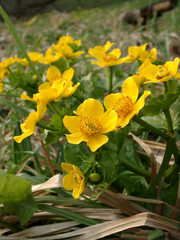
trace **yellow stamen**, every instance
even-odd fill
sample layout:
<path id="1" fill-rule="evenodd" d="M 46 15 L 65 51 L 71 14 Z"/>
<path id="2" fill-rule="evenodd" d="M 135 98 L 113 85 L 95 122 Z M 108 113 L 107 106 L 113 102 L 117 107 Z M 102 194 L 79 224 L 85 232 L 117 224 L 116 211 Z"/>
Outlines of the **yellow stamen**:
<path id="1" fill-rule="evenodd" d="M 116 112 L 118 116 L 118 118 L 122 118 L 126 116 L 130 111 L 132 107 L 132 103 L 131 99 L 127 96 L 122 96 L 122 97 L 118 99 L 118 101 L 114 104 L 113 108 Z"/>
<path id="2" fill-rule="evenodd" d="M 85 117 L 81 119 L 80 128 L 83 133 L 88 136 L 90 136 L 94 135 L 102 130 L 102 126 L 99 122 L 97 118 L 89 117 Z"/>
<path id="3" fill-rule="evenodd" d="M 160 66 L 159 70 L 156 76 L 157 79 L 161 79 L 169 74 L 169 71 L 167 66 L 163 65 L 164 66 Z"/>
<path id="4" fill-rule="evenodd" d="M 74 172 L 73 175 L 73 182 L 79 184 L 81 184 L 81 182 L 83 178 L 78 174 Z"/>

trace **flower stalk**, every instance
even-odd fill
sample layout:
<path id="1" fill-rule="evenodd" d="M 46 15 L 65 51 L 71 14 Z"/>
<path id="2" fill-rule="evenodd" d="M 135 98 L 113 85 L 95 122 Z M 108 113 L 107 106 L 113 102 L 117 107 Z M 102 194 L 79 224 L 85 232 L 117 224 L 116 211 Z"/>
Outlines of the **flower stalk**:
<path id="1" fill-rule="evenodd" d="M 108 85 L 108 92 L 111 93 L 112 93 L 112 89 L 113 77 L 113 67 L 111 66 L 112 67 L 107 67 L 105 68 L 107 81 Z"/>

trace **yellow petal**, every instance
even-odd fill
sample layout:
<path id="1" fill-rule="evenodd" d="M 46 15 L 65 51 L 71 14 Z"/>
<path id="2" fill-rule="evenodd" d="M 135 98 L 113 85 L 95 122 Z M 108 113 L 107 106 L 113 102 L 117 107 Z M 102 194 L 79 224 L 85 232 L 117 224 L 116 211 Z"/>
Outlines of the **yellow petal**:
<path id="1" fill-rule="evenodd" d="M 118 101 L 121 96 L 123 96 L 123 94 L 121 93 L 113 93 L 105 97 L 104 102 L 105 107 L 107 110 L 112 109 L 113 109 L 115 103 Z"/>
<path id="2" fill-rule="evenodd" d="M 73 168 L 76 173 L 84 179 L 84 176 L 81 170 L 79 169 L 81 168 L 76 167 L 78 166 L 72 165 Z"/>
<path id="3" fill-rule="evenodd" d="M 71 80 L 73 77 L 74 73 L 74 69 L 72 68 L 71 68 L 67 70 L 63 73 L 62 78 L 66 80 L 67 81 L 71 81 Z"/>
<path id="4" fill-rule="evenodd" d="M 91 151 L 94 152 L 100 147 L 106 143 L 108 142 L 108 137 L 104 135 L 94 135 L 96 136 L 92 136 L 87 143 L 87 144 L 90 148 Z"/>
<path id="5" fill-rule="evenodd" d="M 120 49 L 116 49 L 118 48 L 114 49 L 108 54 L 110 54 L 114 56 L 118 59 L 120 57 L 121 53 Z"/>
<path id="6" fill-rule="evenodd" d="M 48 69 L 47 74 L 46 73 L 47 77 L 47 78 L 50 82 L 51 80 L 52 79 L 58 76 L 61 77 L 61 73 L 58 68 L 54 66 L 50 66 Z"/>
<path id="7" fill-rule="evenodd" d="M 146 100 L 147 96 L 151 94 L 151 92 L 146 90 L 145 89 L 144 93 L 138 100 L 134 105 L 132 108 L 132 112 L 133 111 L 137 112 L 135 113 L 138 114 L 140 110 L 144 107 L 145 103 L 145 98 Z"/>
<path id="8" fill-rule="evenodd" d="M 170 74 L 175 75 L 176 75 L 178 71 L 179 59 L 180 58 L 175 58 L 175 60 L 173 61 L 167 61 L 165 64 L 165 66 L 167 66 L 170 73 Z"/>
<path id="9" fill-rule="evenodd" d="M 43 101 L 39 101 L 37 105 L 37 110 L 38 120 L 39 122 L 41 118 L 42 119 L 45 113 L 47 108 L 47 104 Z"/>
<path id="10" fill-rule="evenodd" d="M 68 87 L 64 93 L 63 96 L 63 98 L 66 98 L 74 94 L 74 93 L 77 89 L 77 88 L 80 84 L 81 83 L 77 83 L 74 87 Z M 70 80 L 69 82 L 72 84 L 72 83 Z"/>
<path id="11" fill-rule="evenodd" d="M 100 61 L 104 60 L 103 59 L 106 55 L 104 51 L 94 50 L 93 53 L 93 57 L 99 60 Z"/>
<path id="12" fill-rule="evenodd" d="M 108 40 L 104 46 L 105 52 L 109 51 L 112 47 L 114 44 L 114 42 L 110 43 L 112 42 L 109 41 Z"/>
<path id="13" fill-rule="evenodd" d="M 64 189 L 68 190 L 72 190 L 73 188 L 74 183 L 73 180 L 73 173 L 69 173 L 71 174 L 66 174 L 68 175 L 64 176 L 63 181 L 63 185 Z"/>
<path id="14" fill-rule="evenodd" d="M 101 124 L 103 127 L 103 128 L 101 132 L 102 133 L 107 133 L 114 130 L 116 128 L 117 124 L 117 117 L 118 119 L 116 112 L 113 110 L 109 110 L 105 112 L 103 118 L 101 122 Z"/>
<path id="15" fill-rule="evenodd" d="M 70 133 L 73 133 L 80 132 L 80 124 L 81 118 L 76 116 L 68 116 L 66 115 L 63 119 L 63 123 L 66 128 L 67 128 Z"/>
<path id="16" fill-rule="evenodd" d="M 156 79 L 156 76 L 159 70 L 159 67 L 155 65 L 151 64 L 147 66 L 142 70 L 142 75 L 149 80 L 155 80 L 159 81 Z"/>
<path id="17" fill-rule="evenodd" d="M 73 194 L 73 198 L 76 199 L 78 199 L 80 195 L 83 191 L 85 187 L 84 180 L 82 180 L 80 187 L 78 184 L 74 184 Z"/>
<path id="18" fill-rule="evenodd" d="M 119 118 L 118 121 L 117 126 L 117 130 L 120 128 L 122 128 L 126 126 L 130 121 L 132 118 L 136 113 L 135 111 L 131 111 L 123 118 Z"/>
<path id="19" fill-rule="evenodd" d="M 66 172 L 69 173 L 74 170 L 74 165 L 72 164 L 62 162 L 61 165 L 62 169 Z"/>
<path id="20" fill-rule="evenodd" d="M 21 94 L 21 99 L 23 100 L 27 100 L 37 102 L 37 97 L 34 93 L 33 95 L 33 98 L 30 97 L 24 94 Z"/>
<path id="21" fill-rule="evenodd" d="M 66 134 L 67 140 L 69 143 L 74 144 L 78 144 L 82 142 L 83 141 L 87 141 L 88 140 L 86 136 L 81 132 L 75 132 L 77 133 L 70 134 Z"/>
<path id="22" fill-rule="evenodd" d="M 51 84 L 48 82 L 46 82 L 42 84 L 38 87 L 38 90 L 39 92 L 43 90 L 46 90 L 51 88 Z"/>
<path id="23" fill-rule="evenodd" d="M 82 113 L 83 117 L 90 117 L 97 118 L 101 120 L 102 116 L 103 118 L 104 110 L 103 106 L 100 101 L 90 98 L 88 99 L 83 102 Z"/>
<path id="24" fill-rule="evenodd" d="M 133 77 L 128 77 L 124 82 L 122 86 L 122 90 L 123 94 L 127 95 L 128 96 L 129 96 L 132 101 L 133 104 L 136 100 L 137 100 L 139 92 L 139 88 L 135 81 L 134 81 Z"/>

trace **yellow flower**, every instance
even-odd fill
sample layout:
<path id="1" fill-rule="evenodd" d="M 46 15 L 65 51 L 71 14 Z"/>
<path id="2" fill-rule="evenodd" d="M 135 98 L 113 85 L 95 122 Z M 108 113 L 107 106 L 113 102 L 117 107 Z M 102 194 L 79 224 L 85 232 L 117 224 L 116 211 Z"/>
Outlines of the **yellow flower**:
<path id="1" fill-rule="evenodd" d="M 94 48 L 90 48 L 88 51 L 89 53 L 90 54 L 85 56 L 88 57 L 94 57 L 94 51 L 95 53 L 98 49 L 98 51 L 102 51 L 106 53 L 106 52 L 110 50 L 114 44 L 112 41 L 112 43 L 109 41 L 108 40 L 104 46 L 95 46 Z"/>
<path id="2" fill-rule="evenodd" d="M 63 122 L 65 126 L 71 134 L 67 134 L 66 136 L 69 143 L 74 144 L 78 144 L 83 141 L 87 142 L 86 143 L 90 148 L 92 152 L 94 152 L 100 147 L 108 141 L 108 137 L 104 135 L 103 134 L 114 130 L 117 124 L 117 115 L 114 110 L 109 110 L 104 113 L 104 109 L 101 103 L 97 100 L 90 98 L 86 100 L 76 109 L 78 110 L 74 113 L 78 115 L 76 116 L 65 116 L 63 120 Z"/>
<path id="3" fill-rule="evenodd" d="M 19 143 L 24 139 L 29 136 L 33 134 L 35 131 L 36 124 L 39 120 L 37 113 L 38 112 L 33 112 L 31 113 L 30 113 L 28 117 L 23 124 L 20 125 L 21 129 L 23 132 L 23 134 L 19 136 L 15 136 L 14 139 L 17 143 Z"/>
<path id="4" fill-rule="evenodd" d="M 147 66 L 151 64 L 150 60 L 148 59 L 147 58 L 139 68 L 139 73 L 138 75 L 134 75 L 132 76 L 134 80 L 139 87 L 139 88 L 143 85 L 141 84 L 148 83 L 148 79 L 144 77 L 144 75 L 142 73 L 143 69 Z"/>
<path id="5" fill-rule="evenodd" d="M 85 186 L 84 176 L 80 169 L 76 166 L 72 164 L 65 163 L 61 163 L 61 167 L 68 173 L 63 179 L 63 185 L 66 190 L 73 190 L 73 198 L 78 199 L 80 195 L 84 190 Z"/>
<path id="6" fill-rule="evenodd" d="M 157 50 L 155 48 L 150 51 L 151 52 L 146 51 L 146 46 L 147 48 L 148 43 L 143 44 L 145 45 L 139 46 L 130 46 L 128 49 L 128 56 L 124 57 L 124 62 L 129 63 L 133 62 L 137 60 L 139 60 L 143 62 L 147 59 L 148 59 L 152 62 L 154 62 L 156 60 Z"/>
<path id="7" fill-rule="evenodd" d="M 178 71 L 179 58 L 175 58 L 174 61 L 167 61 L 164 65 L 160 65 L 156 66 L 157 65 L 150 64 L 144 68 L 143 67 L 142 74 L 143 76 L 148 79 L 145 83 L 161 82 L 166 81 L 167 81 L 173 77 L 174 77 L 177 75 Z"/>
<path id="8" fill-rule="evenodd" d="M 62 79 L 60 79 L 53 82 L 52 87 L 49 83 L 45 84 L 44 83 L 42 87 L 41 84 L 38 90 L 39 90 L 39 92 L 35 94 L 33 94 L 33 98 L 26 96 L 28 95 L 23 94 L 21 95 L 21 99 L 23 100 L 27 100 L 37 102 L 37 112 L 39 119 L 41 119 L 46 111 L 47 107 L 47 105 L 49 102 L 58 101 L 64 97 L 64 95 L 63 95 L 69 86 L 69 84 L 66 84 L 66 81 Z"/>
<path id="9" fill-rule="evenodd" d="M 70 44 L 74 44 L 73 43 L 79 46 L 81 46 L 81 42 L 80 38 L 79 40 L 74 40 L 71 36 L 70 37 L 67 33 L 66 36 L 64 36 L 60 37 L 57 44 L 55 46 L 53 43 L 52 48 L 53 49 L 58 50 L 61 46 Z"/>
<path id="10" fill-rule="evenodd" d="M 157 53 L 157 49 L 155 48 L 153 48 L 150 52 L 146 51 L 143 51 L 140 55 L 139 60 L 143 62 L 147 59 L 151 62 L 155 62 L 156 60 Z"/>
<path id="11" fill-rule="evenodd" d="M 150 93 L 150 91 L 144 91 L 144 93 L 138 100 L 139 88 L 132 77 L 129 77 L 122 87 L 122 93 L 113 93 L 105 97 L 104 102 L 104 104 L 107 110 L 115 110 L 117 114 L 118 118 L 117 125 L 117 130 L 126 126 L 134 115 L 139 113 L 140 109 L 142 109 L 145 103 L 145 100 Z"/>
<path id="12" fill-rule="evenodd" d="M 80 51 L 74 52 L 70 46 L 68 45 L 63 45 L 58 51 L 61 55 L 63 59 L 75 59 L 84 53 L 84 51 Z"/>
<path id="13" fill-rule="evenodd" d="M 41 60 L 40 58 L 40 63 L 46 64 L 50 64 L 55 62 L 59 60 L 62 56 L 59 52 L 54 52 L 50 47 L 46 52 L 44 58 L 43 56 Z"/>
<path id="14" fill-rule="evenodd" d="M 43 54 L 36 52 L 31 52 L 29 53 L 28 54 L 28 55 L 30 59 L 33 63 L 36 63 L 41 62 L 42 57 L 43 59 Z M 15 58 L 15 62 L 19 62 L 20 64 L 24 66 L 28 66 L 29 64 L 29 63 L 26 58 L 20 59 L 22 58 L 18 58 L 16 55 Z"/>
<path id="15" fill-rule="evenodd" d="M 14 58 L 10 57 L 11 58 L 6 59 L 0 63 L 0 68 L 2 68 L 7 69 L 11 67 L 15 62 Z"/>
<path id="16" fill-rule="evenodd" d="M 65 81 L 65 85 L 66 89 L 62 95 L 61 94 L 61 98 L 69 97 L 70 96 L 75 92 L 77 88 L 80 84 L 81 83 L 77 83 L 75 86 L 71 86 L 73 85 L 72 79 L 74 74 L 74 70 L 73 68 L 67 69 L 62 75 L 58 68 L 54 66 L 50 66 L 48 69 L 47 74 L 47 80 L 48 78 L 49 82 L 44 83 L 39 86 L 39 91 L 43 90 L 44 89 L 52 87 L 53 83 L 58 80 L 62 80 Z"/>
<path id="17" fill-rule="evenodd" d="M 107 67 L 122 64 L 120 63 L 124 63 L 123 62 L 122 58 L 120 59 L 121 52 L 120 49 L 116 49 L 118 48 L 114 49 L 111 52 L 107 53 L 103 52 L 105 51 L 95 50 L 94 49 L 93 56 L 93 57 L 97 59 L 99 61 L 93 61 L 92 59 L 91 63 L 94 64 L 95 64 L 101 67 Z"/>

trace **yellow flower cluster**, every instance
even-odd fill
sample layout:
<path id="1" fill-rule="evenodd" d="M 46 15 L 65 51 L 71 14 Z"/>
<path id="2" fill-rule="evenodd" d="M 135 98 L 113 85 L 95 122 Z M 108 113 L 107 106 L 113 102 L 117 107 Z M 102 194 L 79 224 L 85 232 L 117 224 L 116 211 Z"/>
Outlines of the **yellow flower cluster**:
<path id="1" fill-rule="evenodd" d="M 56 102 L 62 100 L 60 99 L 65 98 L 71 96 L 76 90 L 80 83 L 77 83 L 74 87 L 73 84 L 72 80 L 74 73 L 74 69 L 71 68 L 67 70 L 62 74 L 61 73 L 58 68 L 54 66 L 50 66 L 48 69 L 47 74 L 47 78 L 49 81 L 44 83 L 40 85 L 38 89 L 38 93 L 34 94 L 32 98 L 24 94 L 20 95 L 22 100 L 26 100 L 33 101 L 37 103 L 37 112 L 34 112 L 29 115 L 24 124 L 25 125 L 21 124 L 21 128 L 24 133 L 22 135 L 14 137 L 15 141 L 20 143 L 22 140 L 28 136 L 32 135 L 35 131 L 35 127 L 36 123 L 40 121 L 43 117 L 45 112 L 46 112 L 47 104 L 54 101 Z"/>
<path id="2" fill-rule="evenodd" d="M 108 41 L 102 46 L 97 46 L 89 49 L 87 57 L 95 58 L 90 62 L 106 69 L 124 63 L 130 63 L 137 61 L 140 65 L 138 74 L 135 74 L 125 80 L 122 86 L 122 92 L 113 93 L 109 91 L 110 94 L 104 98 L 104 105 L 99 101 L 93 98 L 89 98 L 79 105 L 76 111 L 74 111 L 75 116 L 69 116 L 65 115 L 63 122 L 70 134 L 66 134 L 67 141 L 72 144 L 78 144 L 84 141 L 93 153 L 103 145 L 108 142 L 109 138 L 105 135 L 112 131 L 116 131 L 127 126 L 132 118 L 144 107 L 146 98 L 152 93 L 147 90 L 141 90 L 141 95 L 139 94 L 142 85 L 152 83 L 167 81 L 173 78 L 180 79 L 180 75 L 178 72 L 179 58 L 175 58 L 174 61 L 168 61 L 163 65 L 159 65 L 153 64 L 156 60 L 157 51 L 154 47 L 150 52 L 146 50 L 148 43 L 146 43 L 141 46 L 129 46 L 127 57 L 121 57 L 121 50 L 117 48 L 112 49 L 115 43 Z M 37 111 L 32 112 L 21 126 L 23 134 L 19 136 L 15 136 L 14 140 L 19 143 L 25 138 L 29 136 L 35 132 L 36 123 L 42 119 L 47 108 L 47 104 L 51 102 L 56 102 L 64 98 L 71 96 L 76 90 L 80 84 L 73 85 L 72 79 L 74 75 L 74 68 L 69 68 L 62 73 L 56 66 L 51 65 L 46 72 L 47 81 L 43 83 L 39 86 L 38 91 L 32 98 L 23 93 L 20 99 L 32 101 L 37 103 Z M 60 38 L 57 44 L 53 44 L 44 54 L 33 52 L 27 54 L 33 63 L 52 64 L 60 59 L 71 60 L 76 58 L 85 52 L 79 50 L 81 46 L 81 40 L 75 40 L 68 34 Z M 68 173 L 63 180 L 63 185 L 66 190 L 73 190 L 73 197 L 78 199 L 85 187 L 85 177 L 79 168 L 72 164 L 62 163 L 62 168 Z M 1 81 L 9 72 L 12 65 L 17 62 L 24 66 L 28 66 L 28 62 L 25 58 L 21 59 L 16 56 L 14 58 L 10 58 L 0 63 L 0 92 L 3 86 Z"/>

